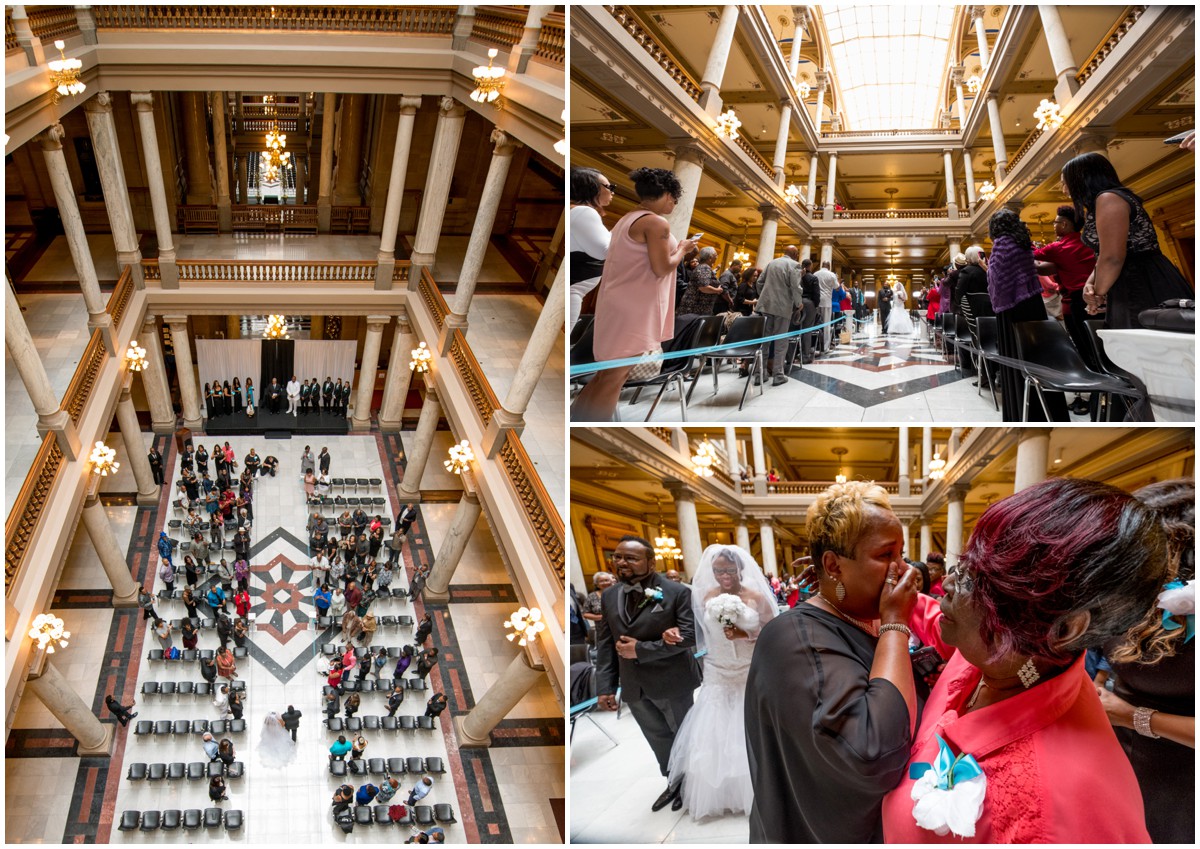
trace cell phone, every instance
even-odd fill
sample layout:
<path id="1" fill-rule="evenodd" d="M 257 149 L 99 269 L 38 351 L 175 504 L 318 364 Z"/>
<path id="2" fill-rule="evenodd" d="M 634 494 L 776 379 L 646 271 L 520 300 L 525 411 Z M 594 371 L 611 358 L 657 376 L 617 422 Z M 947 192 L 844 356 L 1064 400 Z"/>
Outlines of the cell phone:
<path id="1" fill-rule="evenodd" d="M 932 673 L 937 671 L 937 667 L 942 663 L 942 659 L 934 646 L 924 646 L 910 654 L 910 658 L 915 674 L 918 678 L 923 678 Z"/>
<path id="2" fill-rule="evenodd" d="M 1179 145 L 1189 133 L 1193 132 L 1192 130 L 1188 130 L 1163 140 L 1163 143 L 1169 145 Z"/>
<path id="3" fill-rule="evenodd" d="M 696 234 L 689 237 L 689 240 L 695 242 L 699 240 L 703 237 L 704 233 L 701 232 Z"/>

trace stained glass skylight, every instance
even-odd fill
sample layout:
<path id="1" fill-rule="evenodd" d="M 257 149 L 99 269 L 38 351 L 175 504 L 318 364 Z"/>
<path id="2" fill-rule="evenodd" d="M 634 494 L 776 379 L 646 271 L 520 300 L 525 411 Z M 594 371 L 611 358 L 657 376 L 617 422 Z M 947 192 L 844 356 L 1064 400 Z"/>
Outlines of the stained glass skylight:
<path id="1" fill-rule="evenodd" d="M 949 59 L 948 45 L 954 12 L 954 6 L 860 5 L 845 6 L 821 5 L 831 44 L 833 73 L 843 94 L 843 128 L 849 130 L 872 130 L 928 128 L 937 126 L 940 87 Z"/>

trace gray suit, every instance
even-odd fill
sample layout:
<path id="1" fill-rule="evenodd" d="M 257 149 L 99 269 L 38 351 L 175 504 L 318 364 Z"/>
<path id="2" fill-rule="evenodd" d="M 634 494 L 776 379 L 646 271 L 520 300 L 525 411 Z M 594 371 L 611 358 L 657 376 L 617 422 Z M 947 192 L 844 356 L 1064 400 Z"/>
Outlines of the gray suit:
<path id="1" fill-rule="evenodd" d="M 802 270 L 799 263 L 786 255 L 773 260 L 767 264 L 758 282 L 759 298 L 755 310 L 766 317 L 765 336 L 773 336 L 787 331 L 795 311 L 804 309 L 801 285 Z M 783 375 L 787 339 L 780 339 L 768 344 L 765 353 L 773 362 L 772 375 Z"/>
<path id="2" fill-rule="evenodd" d="M 619 685 L 622 696 L 655 754 L 664 777 L 668 774 L 668 762 L 675 735 L 692 703 L 694 690 L 700 685 L 699 667 L 694 657 L 696 640 L 690 588 L 653 573 L 644 586 L 658 588 L 664 596 L 661 601 L 647 601 L 630 616 L 626 604 L 626 594 L 642 595 L 639 591 L 620 583 L 601 594 L 601 619 L 596 624 L 595 634 L 597 657 L 597 694 L 615 694 Z M 637 639 L 637 659 L 631 660 L 619 657 L 615 642 L 623 634 Z M 676 626 L 683 640 L 680 645 L 668 645 L 662 639 L 663 631 Z"/>

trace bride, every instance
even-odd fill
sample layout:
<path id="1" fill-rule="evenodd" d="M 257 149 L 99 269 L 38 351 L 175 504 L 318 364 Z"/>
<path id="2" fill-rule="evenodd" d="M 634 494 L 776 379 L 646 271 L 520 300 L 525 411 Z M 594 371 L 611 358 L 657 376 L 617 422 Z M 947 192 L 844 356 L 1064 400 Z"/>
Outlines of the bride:
<path id="1" fill-rule="evenodd" d="M 282 719 L 276 712 L 272 711 L 265 717 L 259 743 L 259 755 L 264 766 L 272 768 L 281 768 L 288 765 L 294 759 L 296 752 L 296 745 L 292 740 L 290 734 L 285 728 Z"/>
<path id="2" fill-rule="evenodd" d="M 753 798 L 745 742 L 743 699 L 754 643 L 763 625 L 777 614 L 776 599 L 765 577 L 749 553 L 735 546 L 711 545 L 705 551 L 692 584 L 692 608 L 695 616 L 698 648 L 708 648 L 704 660 L 704 680 L 676 736 L 669 760 L 670 779 L 673 786 L 682 781 L 682 800 L 695 820 L 727 813 L 740 814 L 750 811 Z"/>
<path id="3" fill-rule="evenodd" d="M 889 314 L 886 333 L 890 335 L 911 336 L 914 328 L 907 306 L 907 294 L 902 282 L 898 282 L 894 288 L 894 305 Z"/>

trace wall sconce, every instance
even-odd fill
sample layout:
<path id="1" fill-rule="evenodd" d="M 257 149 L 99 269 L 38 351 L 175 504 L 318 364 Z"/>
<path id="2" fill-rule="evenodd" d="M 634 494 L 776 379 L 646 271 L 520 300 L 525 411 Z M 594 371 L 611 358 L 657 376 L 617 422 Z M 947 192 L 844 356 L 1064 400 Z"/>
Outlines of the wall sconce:
<path id="1" fill-rule="evenodd" d="M 468 469 L 470 464 L 475 458 L 468 440 L 464 439 L 459 443 L 450 447 L 448 460 L 444 461 L 445 468 L 451 473 L 460 475 Z"/>
<path id="2" fill-rule="evenodd" d="M 1060 114 L 1058 103 L 1044 98 L 1034 112 L 1034 117 L 1038 119 L 1037 129 L 1041 131 L 1059 129 L 1066 119 Z"/>
<path id="3" fill-rule="evenodd" d="M 979 198 L 985 201 L 992 201 L 996 196 L 997 190 L 991 181 L 986 181 L 979 187 Z"/>
<path id="4" fill-rule="evenodd" d="M 698 447 L 696 454 L 692 456 L 693 470 L 696 475 L 703 478 L 711 477 L 714 473 L 713 466 L 718 458 L 714 446 L 705 438 Z"/>
<path id="5" fill-rule="evenodd" d="M 289 338 L 286 317 L 282 315 L 269 315 L 267 318 L 267 326 L 263 334 L 263 339 L 274 340 L 283 340 Z"/>
<path id="6" fill-rule="evenodd" d="M 40 614 L 34 618 L 28 634 L 31 638 L 37 641 L 37 648 L 40 650 L 44 649 L 48 655 L 55 652 L 55 644 L 63 648 L 68 646 L 69 631 L 64 630 L 64 620 L 50 614 Z"/>
<path id="7" fill-rule="evenodd" d="M 476 66 L 472 72 L 476 86 L 470 95 L 471 99 L 479 103 L 494 103 L 499 99 L 501 90 L 505 84 L 502 78 L 506 72 L 504 68 L 494 67 L 493 62 L 498 53 L 496 48 L 488 49 L 488 64 L 484 66 Z"/>
<path id="8" fill-rule="evenodd" d="M 139 372 L 145 370 L 147 366 L 147 361 L 145 357 L 146 349 L 139 346 L 136 340 L 131 340 L 130 344 L 125 356 L 128 368 L 131 372 Z"/>
<path id="9" fill-rule="evenodd" d="M 429 372 L 432 355 L 425 342 L 421 342 L 417 349 L 412 349 L 411 354 L 412 358 L 409 365 L 411 371 L 420 374 Z"/>
<path id="10" fill-rule="evenodd" d="M 66 43 L 61 40 L 56 40 L 53 45 L 60 51 L 60 59 L 47 61 L 47 65 L 50 70 L 50 84 L 55 87 L 52 93 L 52 100 L 56 103 L 63 97 L 69 95 L 73 97 L 81 93 L 86 89 L 86 85 L 79 79 L 79 73 L 82 67 L 82 61 L 76 58 L 67 58 L 63 52 Z"/>
<path id="11" fill-rule="evenodd" d="M 121 464 L 115 461 L 115 450 L 106 446 L 102 441 L 97 441 L 89 457 L 89 461 L 92 466 L 92 472 L 102 477 L 117 473 Z"/>
<path id="12" fill-rule="evenodd" d="M 564 124 L 564 138 L 554 143 L 554 150 L 561 156 L 565 156 L 567 151 L 567 142 L 565 138 L 565 127 L 567 119 L 567 113 L 565 109 L 561 114 L 561 119 Z"/>
<path id="13" fill-rule="evenodd" d="M 731 108 L 717 117 L 717 123 L 714 131 L 719 137 L 733 140 L 738 137 L 738 129 L 742 126 L 742 122 L 738 119 L 733 109 Z"/>
<path id="14" fill-rule="evenodd" d="M 928 478 L 931 480 L 939 480 L 943 478 L 945 474 L 946 461 L 940 458 L 940 454 L 935 452 L 933 458 L 929 461 Z"/>
<path id="15" fill-rule="evenodd" d="M 505 628 L 512 628 L 512 632 L 506 634 L 507 640 L 512 641 L 519 639 L 519 645 L 524 646 L 536 639 L 538 634 L 545 630 L 546 626 L 543 620 L 541 611 L 537 608 L 528 608 L 523 606 L 504 622 Z"/>

